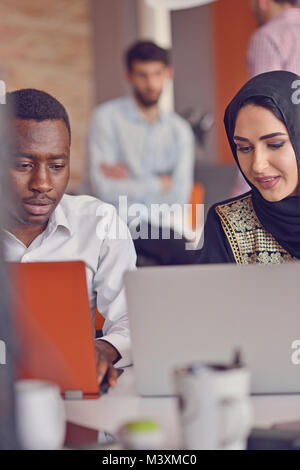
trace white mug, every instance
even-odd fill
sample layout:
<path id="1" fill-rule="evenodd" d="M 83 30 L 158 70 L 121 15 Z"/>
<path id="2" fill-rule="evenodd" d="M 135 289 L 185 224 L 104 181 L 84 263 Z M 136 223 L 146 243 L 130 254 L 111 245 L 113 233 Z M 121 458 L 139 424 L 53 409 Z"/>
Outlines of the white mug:
<path id="1" fill-rule="evenodd" d="M 20 443 L 23 449 L 30 450 L 53 450 L 60 449 L 63 445 L 65 436 L 66 424 L 64 405 L 61 397 L 59 388 L 56 384 L 41 380 L 28 379 L 15 382 L 17 431 Z"/>
<path id="2" fill-rule="evenodd" d="M 244 367 L 196 363 L 176 370 L 174 374 L 175 388 L 178 398 L 183 444 L 185 449 L 194 450 L 205 450 L 245 449 L 252 419 L 252 411 L 249 397 L 250 389 L 250 375 L 248 370 Z"/>

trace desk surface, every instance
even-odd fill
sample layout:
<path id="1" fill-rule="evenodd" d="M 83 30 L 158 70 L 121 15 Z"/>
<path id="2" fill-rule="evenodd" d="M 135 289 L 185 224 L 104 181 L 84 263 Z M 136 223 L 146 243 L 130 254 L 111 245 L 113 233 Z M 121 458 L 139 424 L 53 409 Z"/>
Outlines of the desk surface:
<path id="1" fill-rule="evenodd" d="M 79 400 L 65 401 L 66 419 L 75 423 L 114 434 L 124 422 L 139 418 L 151 418 L 160 423 L 166 436 L 165 448 L 180 448 L 180 438 L 176 399 L 171 397 L 165 398 L 145 398 L 138 395 L 135 388 L 134 369 L 132 367 L 125 369 L 124 373 L 119 379 L 115 389 L 110 389 L 107 394 L 96 400 Z M 254 419 L 253 426 L 268 426 L 279 422 L 300 420 L 300 395 L 293 395 L 255 396 L 251 398 L 254 410 Z"/>

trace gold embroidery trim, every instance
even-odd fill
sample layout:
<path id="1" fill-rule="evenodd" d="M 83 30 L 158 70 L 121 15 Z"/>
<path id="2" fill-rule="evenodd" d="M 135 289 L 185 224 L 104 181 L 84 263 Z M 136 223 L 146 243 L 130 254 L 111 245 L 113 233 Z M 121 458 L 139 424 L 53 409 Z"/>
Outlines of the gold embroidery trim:
<path id="1" fill-rule="evenodd" d="M 222 206 L 217 206 L 215 210 L 218 214 L 220 218 L 223 229 L 226 235 L 233 253 L 234 257 L 235 260 L 237 264 L 243 264 L 242 250 L 239 244 L 233 228 L 228 217 L 224 212 L 222 209 Z M 246 197 L 239 200 L 240 201 L 250 196 L 246 196 Z"/>
<path id="2" fill-rule="evenodd" d="M 264 229 L 256 215 L 252 203 L 252 199 L 251 194 L 218 206 L 214 208 L 220 219 L 222 227 L 232 250 L 236 264 L 261 263 L 278 263 L 298 260 L 292 256 L 275 240 L 273 236 Z M 243 221 L 242 225 L 239 221 Z"/>

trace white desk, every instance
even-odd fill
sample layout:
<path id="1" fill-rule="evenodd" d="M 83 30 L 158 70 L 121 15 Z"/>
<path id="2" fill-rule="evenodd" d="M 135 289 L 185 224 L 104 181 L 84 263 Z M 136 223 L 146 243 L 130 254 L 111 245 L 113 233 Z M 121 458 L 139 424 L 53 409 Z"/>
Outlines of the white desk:
<path id="1" fill-rule="evenodd" d="M 165 398 L 141 398 L 135 390 L 134 371 L 130 366 L 119 379 L 116 387 L 97 400 L 87 400 L 65 401 L 65 406 L 67 419 L 75 423 L 114 434 L 125 421 L 145 417 L 154 419 L 161 424 L 166 436 L 165 448 L 180 448 L 180 438 L 176 399 L 171 397 Z M 254 426 L 268 426 L 279 422 L 300 420 L 300 395 L 276 395 L 274 396 L 256 396 L 251 398 L 254 410 Z"/>

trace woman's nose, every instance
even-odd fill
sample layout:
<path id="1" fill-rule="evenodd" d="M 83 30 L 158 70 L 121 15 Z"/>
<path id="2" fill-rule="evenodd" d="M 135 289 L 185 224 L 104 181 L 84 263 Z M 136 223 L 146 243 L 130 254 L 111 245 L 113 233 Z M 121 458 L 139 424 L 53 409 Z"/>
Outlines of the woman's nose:
<path id="1" fill-rule="evenodd" d="M 252 170 L 254 173 L 261 174 L 265 172 L 269 165 L 268 161 L 268 157 L 264 151 L 259 149 L 255 149 L 254 151 L 252 163 Z"/>

